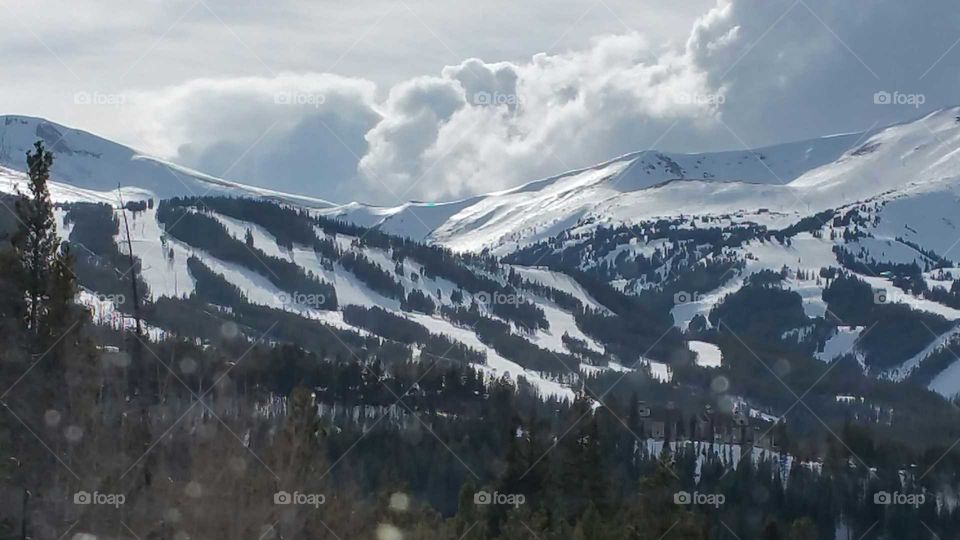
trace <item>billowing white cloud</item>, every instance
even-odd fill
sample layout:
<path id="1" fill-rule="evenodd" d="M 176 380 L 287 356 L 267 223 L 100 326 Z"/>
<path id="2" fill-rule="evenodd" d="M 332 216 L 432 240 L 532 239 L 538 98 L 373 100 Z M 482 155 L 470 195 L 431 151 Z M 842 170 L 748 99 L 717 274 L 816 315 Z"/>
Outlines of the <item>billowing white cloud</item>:
<path id="1" fill-rule="evenodd" d="M 587 51 L 555 55 L 538 54 L 525 64 L 497 63 L 489 64 L 475 58 L 443 70 L 441 77 L 395 87 L 389 94 L 381 123 L 368 134 L 370 152 L 361 163 L 361 172 L 369 183 L 387 183 L 393 191 L 411 190 L 415 197 L 457 197 L 504 188 L 542 175 L 592 163 L 656 142 L 657 132 L 664 133 L 673 122 L 683 122 L 690 128 L 715 112 L 716 106 L 707 99 L 706 75 L 693 70 L 682 56 L 654 51 L 638 34 L 600 39 Z M 437 110 L 422 103 L 427 94 Z"/>

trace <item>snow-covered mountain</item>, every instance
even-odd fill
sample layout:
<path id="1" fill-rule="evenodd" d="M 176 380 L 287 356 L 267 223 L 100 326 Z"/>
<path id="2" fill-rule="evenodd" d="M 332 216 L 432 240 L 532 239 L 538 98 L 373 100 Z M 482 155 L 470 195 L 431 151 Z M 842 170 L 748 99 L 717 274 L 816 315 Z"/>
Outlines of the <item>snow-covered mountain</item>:
<path id="1" fill-rule="evenodd" d="M 953 225 L 939 216 L 956 215 L 956 189 L 960 166 L 957 150 L 960 142 L 960 110 L 948 108 L 915 121 L 872 132 L 840 135 L 746 151 L 680 155 L 651 151 L 628 155 L 600 165 L 533 182 L 513 189 L 451 203 L 413 203 L 391 208 L 350 205 L 328 211 L 361 224 L 376 225 L 390 232 L 441 243 L 455 250 L 474 251 L 489 248 L 500 255 L 582 224 L 630 224 L 664 217 L 689 216 L 729 216 L 733 219 L 781 226 L 818 212 L 878 198 L 900 201 L 886 209 L 886 231 L 896 230 L 934 249 L 945 250 L 951 246 Z M 919 215 L 914 232 L 903 228 L 904 215 Z"/>
<path id="2" fill-rule="evenodd" d="M 40 139 L 55 155 L 53 174 L 57 184 L 53 190 L 55 196 L 64 200 L 76 200 L 87 198 L 97 200 L 116 200 L 116 188 L 121 185 L 132 197 L 141 198 L 152 195 L 158 197 L 218 195 L 255 196 L 315 208 L 329 207 L 333 204 L 323 200 L 250 186 L 218 178 L 150 156 L 87 132 L 62 126 L 39 118 L 9 115 L 0 117 L 0 182 L 9 187 L 17 176 L 9 171 L 24 171 L 26 167 L 26 152 L 32 149 L 35 142 Z"/>
<path id="3" fill-rule="evenodd" d="M 954 185 L 960 172 L 957 149 L 960 144 L 960 109 L 946 109 L 917 120 L 871 132 L 837 135 L 749 150 L 681 155 L 650 150 L 629 154 L 599 165 L 535 181 L 515 188 L 452 202 L 411 202 L 390 208 L 355 203 L 338 205 L 319 199 L 254 187 L 214 177 L 158 159 L 91 134 L 35 118 L 16 116 L 0 116 L 0 168 L 0 179 L 8 189 L 25 166 L 25 153 L 39 138 L 55 151 L 54 194 L 66 200 L 88 197 L 99 200 L 116 199 L 111 193 L 119 184 L 132 193 L 158 197 L 216 195 L 256 196 L 317 210 L 323 214 L 393 234 L 438 243 L 458 251 L 477 251 L 488 248 L 501 255 L 576 227 L 635 223 L 679 216 L 727 216 L 733 221 L 751 221 L 771 226 L 785 226 L 807 215 L 877 199 L 894 202 L 885 208 L 884 232 L 901 235 L 939 252 L 950 248 L 953 225 L 948 216 L 957 213 Z M 908 215 L 910 230 L 904 227 Z"/>
<path id="4" fill-rule="evenodd" d="M 33 118 L 7 116 L 0 127 L 0 191 L 10 192 L 24 181 L 24 154 L 40 138 L 55 152 L 53 192 L 54 200 L 117 203 L 116 186 L 121 184 L 125 200 L 218 195 L 262 198 L 326 217 L 466 253 L 486 252 L 505 259 L 522 278 L 574 296 L 583 305 L 609 314 L 617 309 L 590 295 L 570 272 L 584 272 L 633 297 L 654 292 L 679 299 L 666 308 L 676 328 L 692 341 L 688 349 L 719 363 L 720 350 L 700 340 L 719 329 L 710 316 L 729 296 L 748 287 L 756 275 L 780 274 L 780 287 L 800 297 L 804 319 L 777 339 L 808 343 L 814 357 L 827 362 L 850 353 L 874 376 L 900 381 L 913 378 L 946 396 L 960 392 L 960 361 L 950 356 L 951 347 L 960 343 L 960 287 L 952 288 L 960 279 L 960 228 L 960 109 L 946 109 L 917 120 L 869 132 L 838 135 L 750 150 L 695 154 L 672 154 L 650 150 L 619 157 L 603 164 L 536 181 L 512 189 L 452 202 L 413 202 L 390 208 L 353 203 L 345 205 L 234 183 L 167 163 L 98 137 Z M 437 333 L 485 352 L 493 373 L 524 371 L 550 395 L 570 395 L 570 385 L 515 366 L 471 331 L 439 316 L 429 316 L 406 309 L 401 301 L 381 295 L 340 264 L 323 264 L 310 246 L 279 247 L 278 237 L 253 222 L 213 213 L 234 238 L 243 238 L 249 229 L 253 244 L 268 256 L 286 260 L 334 285 L 341 305 L 375 306 L 411 319 Z M 185 262 L 193 255 L 247 292 L 249 302 L 288 310 L 281 288 L 255 269 L 241 267 L 169 237 L 153 208 L 137 216 L 133 228 L 135 252 L 144 261 L 143 276 L 154 297 L 181 297 L 194 291 L 194 279 Z M 882 361 L 857 339 L 867 335 L 871 325 L 834 316 L 826 297 L 834 267 L 909 308 L 921 333 L 914 348 Z M 396 250 L 364 246 L 360 236 L 330 236 L 341 249 L 361 254 L 387 271 L 420 276 L 419 281 L 404 280 L 405 295 L 415 290 L 445 306 L 460 284 L 424 275 L 422 266 L 394 269 Z M 523 338 L 554 353 L 573 352 L 564 334 L 599 352 L 605 346 L 579 327 L 574 312 L 531 292 L 532 301 L 544 307 L 549 328 L 534 331 Z M 354 331 L 338 312 L 315 310 L 306 315 Z M 660 378 L 669 378 L 667 365 L 649 362 L 650 369 Z M 509 276 L 494 272 L 493 277 L 505 284 Z"/>
<path id="5" fill-rule="evenodd" d="M 597 219 L 603 222 L 629 222 L 650 217 L 719 211 L 726 213 L 739 204 L 734 199 L 744 193 L 722 195 L 741 186 L 752 198 L 777 186 L 782 186 L 812 170 L 835 162 L 866 136 L 862 133 L 850 133 L 750 150 L 692 154 L 667 153 L 651 150 L 629 154 L 595 166 L 536 181 L 511 189 L 448 203 L 412 203 L 390 208 L 353 204 L 325 211 L 360 224 L 375 226 L 392 233 L 440 243 L 458 251 L 473 251 L 489 248 L 500 254 L 507 253 L 519 246 L 547 238 L 586 219 Z M 692 197 L 684 207 L 664 206 L 666 196 L 681 200 Z M 707 195 L 722 196 L 713 201 L 698 200 Z M 672 186 L 675 181 L 686 181 L 687 185 Z M 750 200 L 745 198 L 741 200 L 750 209 Z M 690 193 L 673 195 L 676 190 Z"/>

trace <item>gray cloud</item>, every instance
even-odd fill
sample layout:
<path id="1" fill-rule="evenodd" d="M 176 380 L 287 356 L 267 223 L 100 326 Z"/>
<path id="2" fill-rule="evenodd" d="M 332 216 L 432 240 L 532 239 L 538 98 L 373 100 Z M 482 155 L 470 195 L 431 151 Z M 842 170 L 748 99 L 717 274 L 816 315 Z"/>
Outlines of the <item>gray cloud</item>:
<path id="1" fill-rule="evenodd" d="M 721 3 L 698 21 L 687 44 L 687 53 L 696 67 L 707 74 L 710 87 L 725 89 L 724 120 L 750 145 L 866 128 L 875 123 L 882 125 L 921 115 L 923 111 L 958 104 L 960 49 L 943 56 L 960 36 L 960 13 L 950 1 L 905 2 L 886 0 L 864 3 L 809 0 L 798 3 L 788 0 L 739 0 Z M 874 105 L 873 94 L 880 91 L 924 95 L 923 107 Z"/>
<path id="2" fill-rule="evenodd" d="M 678 12 L 674 1 L 648 0 L 638 8 L 635 2 L 608 0 L 611 11 L 583 0 L 526 3 L 511 10 L 483 9 L 472 3 L 438 9 L 416 1 L 393 12 L 389 1 L 372 0 L 333 12 L 282 0 L 265 13 L 262 3 L 207 2 L 220 17 L 203 10 L 184 18 L 165 41 L 157 39 L 191 3 L 179 0 L 148 1 L 135 16 L 114 0 L 80 0 L 74 17 L 55 7 L 58 0 L 42 0 L 51 15 L 41 21 L 17 7 L 16 16 L 37 23 L 33 31 L 46 38 L 59 60 L 17 64 L 26 82 L 0 90 L 0 97 L 20 113 L 44 115 L 82 127 L 103 126 L 101 133 L 216 175 L 260 185 L 336 199 L 394 204 L 405 198 L 446 199 L 495 190 L 653 146 L 673 151 L 700 151 L 770 144 L 905 120 L 958 101 L 958 82 L 960 12 L 947 0 L 913 3 L 891 0 L 857 3 L 828 0 L 697 0 Z M 68 99 L 77 90 L 121 93 L 129 99 L 120 110 L 75 107 Z M 32 61 L 49 53 L 15 25 L 0 40 L 0 51 L 20 51 Z M 108 36 L 122 36 L 127 44 L 121 59 L 90 54 Z M 922 95 L 922 106 L 873 103 L 876 92 Z M 71 84 L 30 85 L 54 71 Z M 300 92 L 292 104 L 277 104 L 277 94 Z M 108 77 L 88 77 L 106 63 L 115 67 Z M 352 77 L 329 75 L 330 70 L 360 75 Z M 323 95 L 323 103 L 309 103 L 310 95 Z M 126 66 L 148 52 L 128 74 Z M 16 60 L 4 54 L 4 68 Z M 207 38 L 201 49 L 194 39 Z M 270 29 L 282 25 L 283 36 Z"/>
<path id="3" fill-rule="evenodd" d="M 364 136 L 382 118 L 374 109 L 374 84 L 365 81 L 328 75 L 305 75 L 285 74 L 272 78 L 252 78 L 194 81 L 188 84 L 135 96 L 131 113 L 141 125 L 152 126 L 140 136 L 146 145 L 184 164 L 212 174 L 264 187 L 313 195 L 335 200 L 349 199 L 360 194 L 354 190 L 357 162 L 369 150 Z"/>

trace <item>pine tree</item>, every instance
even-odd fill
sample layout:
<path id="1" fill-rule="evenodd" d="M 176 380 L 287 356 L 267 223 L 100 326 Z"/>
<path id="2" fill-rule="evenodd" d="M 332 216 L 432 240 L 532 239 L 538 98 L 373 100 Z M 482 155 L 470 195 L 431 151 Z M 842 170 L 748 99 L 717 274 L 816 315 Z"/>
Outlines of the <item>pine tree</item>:
<path id="1" fill-rule="evenodd" d="M 65 341 L 64 334 L 71 331 L 80 320 L 81 316 L 74 302 L 77 292 L 77 286 L 74 271 L 74 261 L 68 243 L 64 243 L 60 251 L 55 254 L 50 270 L 48 289 L 49 302 L 43 327 L 47 338 L 53 342 L 61 344 Z"/>
<path id="2" fill-rule="evenodd" d="M 476 486 L 472 482 L 466 481 L 461 488 L 458 497 L 458 512 L 454 519 L 452 524 L 456 538 L 467 540 L 478 540 L 484 537 L 485 525 L 481 520 L 477 506 L 473 498 L 477 492 Z"/>
<path id="3" fill-rule="evenodd" d="M 578 522 L 574 530 L 573 540 L 599 540 L 605 537 L 604 533 L 609 529 L 603 525 L 600 515 L 595 506 L 591 503 Z"/>
<path id="4" fill-rule="evenodd" d="M 16 205 L 16 212 L 18 219 L 18 227 L 13 239 L 13 245 L 22 267 L 22 278 L 27 301 L 27 314 L 25 325 L 35 338 L 40 335 L 40 323 L 44 315 L 44 305 L 47 298 L 50 269 L 59 242 L 56 234 L 53 207 L 47 185 L 54 156 L 44 148 L 42 141 L 36 141 L 35 152 L 27 152 L 30 197 L 20 195 Z"/>
<path id="5" fill-rule="evenodd" d="M 328 470 L 321 445 L 322 428 L 318 414 L 316 400 L 311 390 L 303 387 L 296 387 L 288 398 L 289 410 L 284 427 L 275 448 L 276 458 L 273 469 L 278 477 L 278 489 L 292 493 L 298 491 L 302 493 L 325 494 L 323 478 Z M 307 537 L 305 532 L 311 530 L 320 531 L 321 527 L 315 512 L 308 512 L 299 507 L 292 512 L 280 514 L 281 521 L 280 526 L 283 534 L 291 538 Z"/>
<path id="6" fill-rule="evenodd" d="M 38 345 L 38 350 L 42 350 L 45 359 L 43 367 L 46 373 L 46 384 L 49 388 L 51 399 L 59 399 L 67 381 L 68 363 L 83 363 L 86 356 L 92 349 L 92 344 L 81 338 L 82 323 L 87 315 L 85 311 L 75 303 L 77 289 L 72 256 L 68 244 L 64 243 L 60 251 L 55 254 L 50 268 L 46 292 L 47 302 L 42 306 L 43 319 L 38 323 L 40 328 Z"/>

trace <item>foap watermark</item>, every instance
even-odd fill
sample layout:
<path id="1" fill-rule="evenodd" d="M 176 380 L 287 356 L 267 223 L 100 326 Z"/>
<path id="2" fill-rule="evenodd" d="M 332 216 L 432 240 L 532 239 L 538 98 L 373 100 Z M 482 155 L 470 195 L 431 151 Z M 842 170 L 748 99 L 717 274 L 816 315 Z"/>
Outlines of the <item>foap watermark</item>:
<path id="1" fill-rule="evenodd" d="M 274 102 L 276 105 L 307 106 L 318 108 L 324 104 L 326 100 L 325 95 L 321 93 L 311 92 L 286 91 L 282 92 L 277 92 L 274 96 Z"/>
<path id="2" fill-rule="evenodd" d="M 297 491 L 291 492 L 283 491 L 279 491 L 273 494 L 274 505 L 288 505 L 311 506 L 317 508 L 325 503 L 326 499 L 325 494 L 315 493 L 304 493 Z"/>
<path id="3" fill-rule="evenodd" d="M 495 292 L 479 292 L 473 295 L 473 298 L 479 303 L 487 305 L 518 305 L 525 302 L 523 295 L 514 293 L 506 293 L 497 291 Z"/>
<path id="4" fill-rule="evenodd" d="M 95 492 L 79 491 L 73 494 L 73 503 L 77 505 L 94 505 L 111 506 L 118 508 L 125 503 L 125 495 L 118 493 L 105 493 Z"/>
<path id="5" fill-rule="evenodd" d="M 518 507 L 526 503 L 524 494 L 513 494 L 496 492 L 479 491 L 474 494 L 474 505 L 504 505 Z"/>
<path id="6" fill-rule="evenodd" d="M 522 99 L 519 95 L 512 93 L 504 93 L 497 91 L 493 92 L 479 91 L 473 94 L 473 104 L 481 106 L 492 106 L 505 105 L 511 107 L 521 105 Z"/>
<path id="7" fill-rule="evenodd" d="M 675 305 L 690 303 L 695 302 L 699 302 L 701 298 L 700 293 L 695 291 L 691 292 L 687 291 L 679 291 L 673 295 L 673 300 Z"/>
<path id="8" fill-rule="evenodd" d="M 886 491 L 879 491 L 874 493 L 873 502 L 877 505 L 901 505 L 912 506 L 916 508 L 924 504 L 925 500 L 925 495 L 921 493 L 917 494 L 913 494 L 896 492 L 891 493 Z"/>
<path id="9" fill-rule="evenodd" d="M 118 293 L 112 294 L 108 294 L 96 293 L 95 298 L 98 302 L 105 303 L 110 303 L 114 305 L 122 305 L 126 303 L 126 295 Z"/>
<path id="10" fill-rule="evenodd" d="M 674 504 L 681 505 L 688 505 L 711 506 L 718 508 L 725 503 L 725 495 L 718 493 L 707 493 L 679 491 L 673 494 Z"/>
<path id="11" fill-rule="evenodd" d="M 674 100 L 676 104 L 683 105 L 712 106 L 719 106 L 724 104 L 726 99 L 725 95 L 720 93 L 703 93 L 681 92 L 674 93 Z"/>
<path id="12" fill-rule="evenodd" d="M 126 105 L 127 101 L 126 95 L 121 93 L 109 93 L 81 91 L 75 93 L 73 97 L 73 101 L 75 105 L 91 106 L 114 107 L 118 108 Z"/>
<path id="13" fill-rule="evenodd" d="M 295 291 L 290 293 L 284 292 L 278 293 L 277 298 L 278 302 L 284 306 L 303 306 L 313 308 L 321 308 L 326 305 L 326 299 L 325 295 L 318 293 L 304 293 Z"/>
<path id="14" fill-rule="evenodd" d="M 873 101 L 875 105 L 884 105 L 911 106 L 918 108 L 925 104 L 926 100 L 925 94 L 919 93 L 905 93 L 898 91 L 891 92 L 882 90 L 873 94 Z"/>

